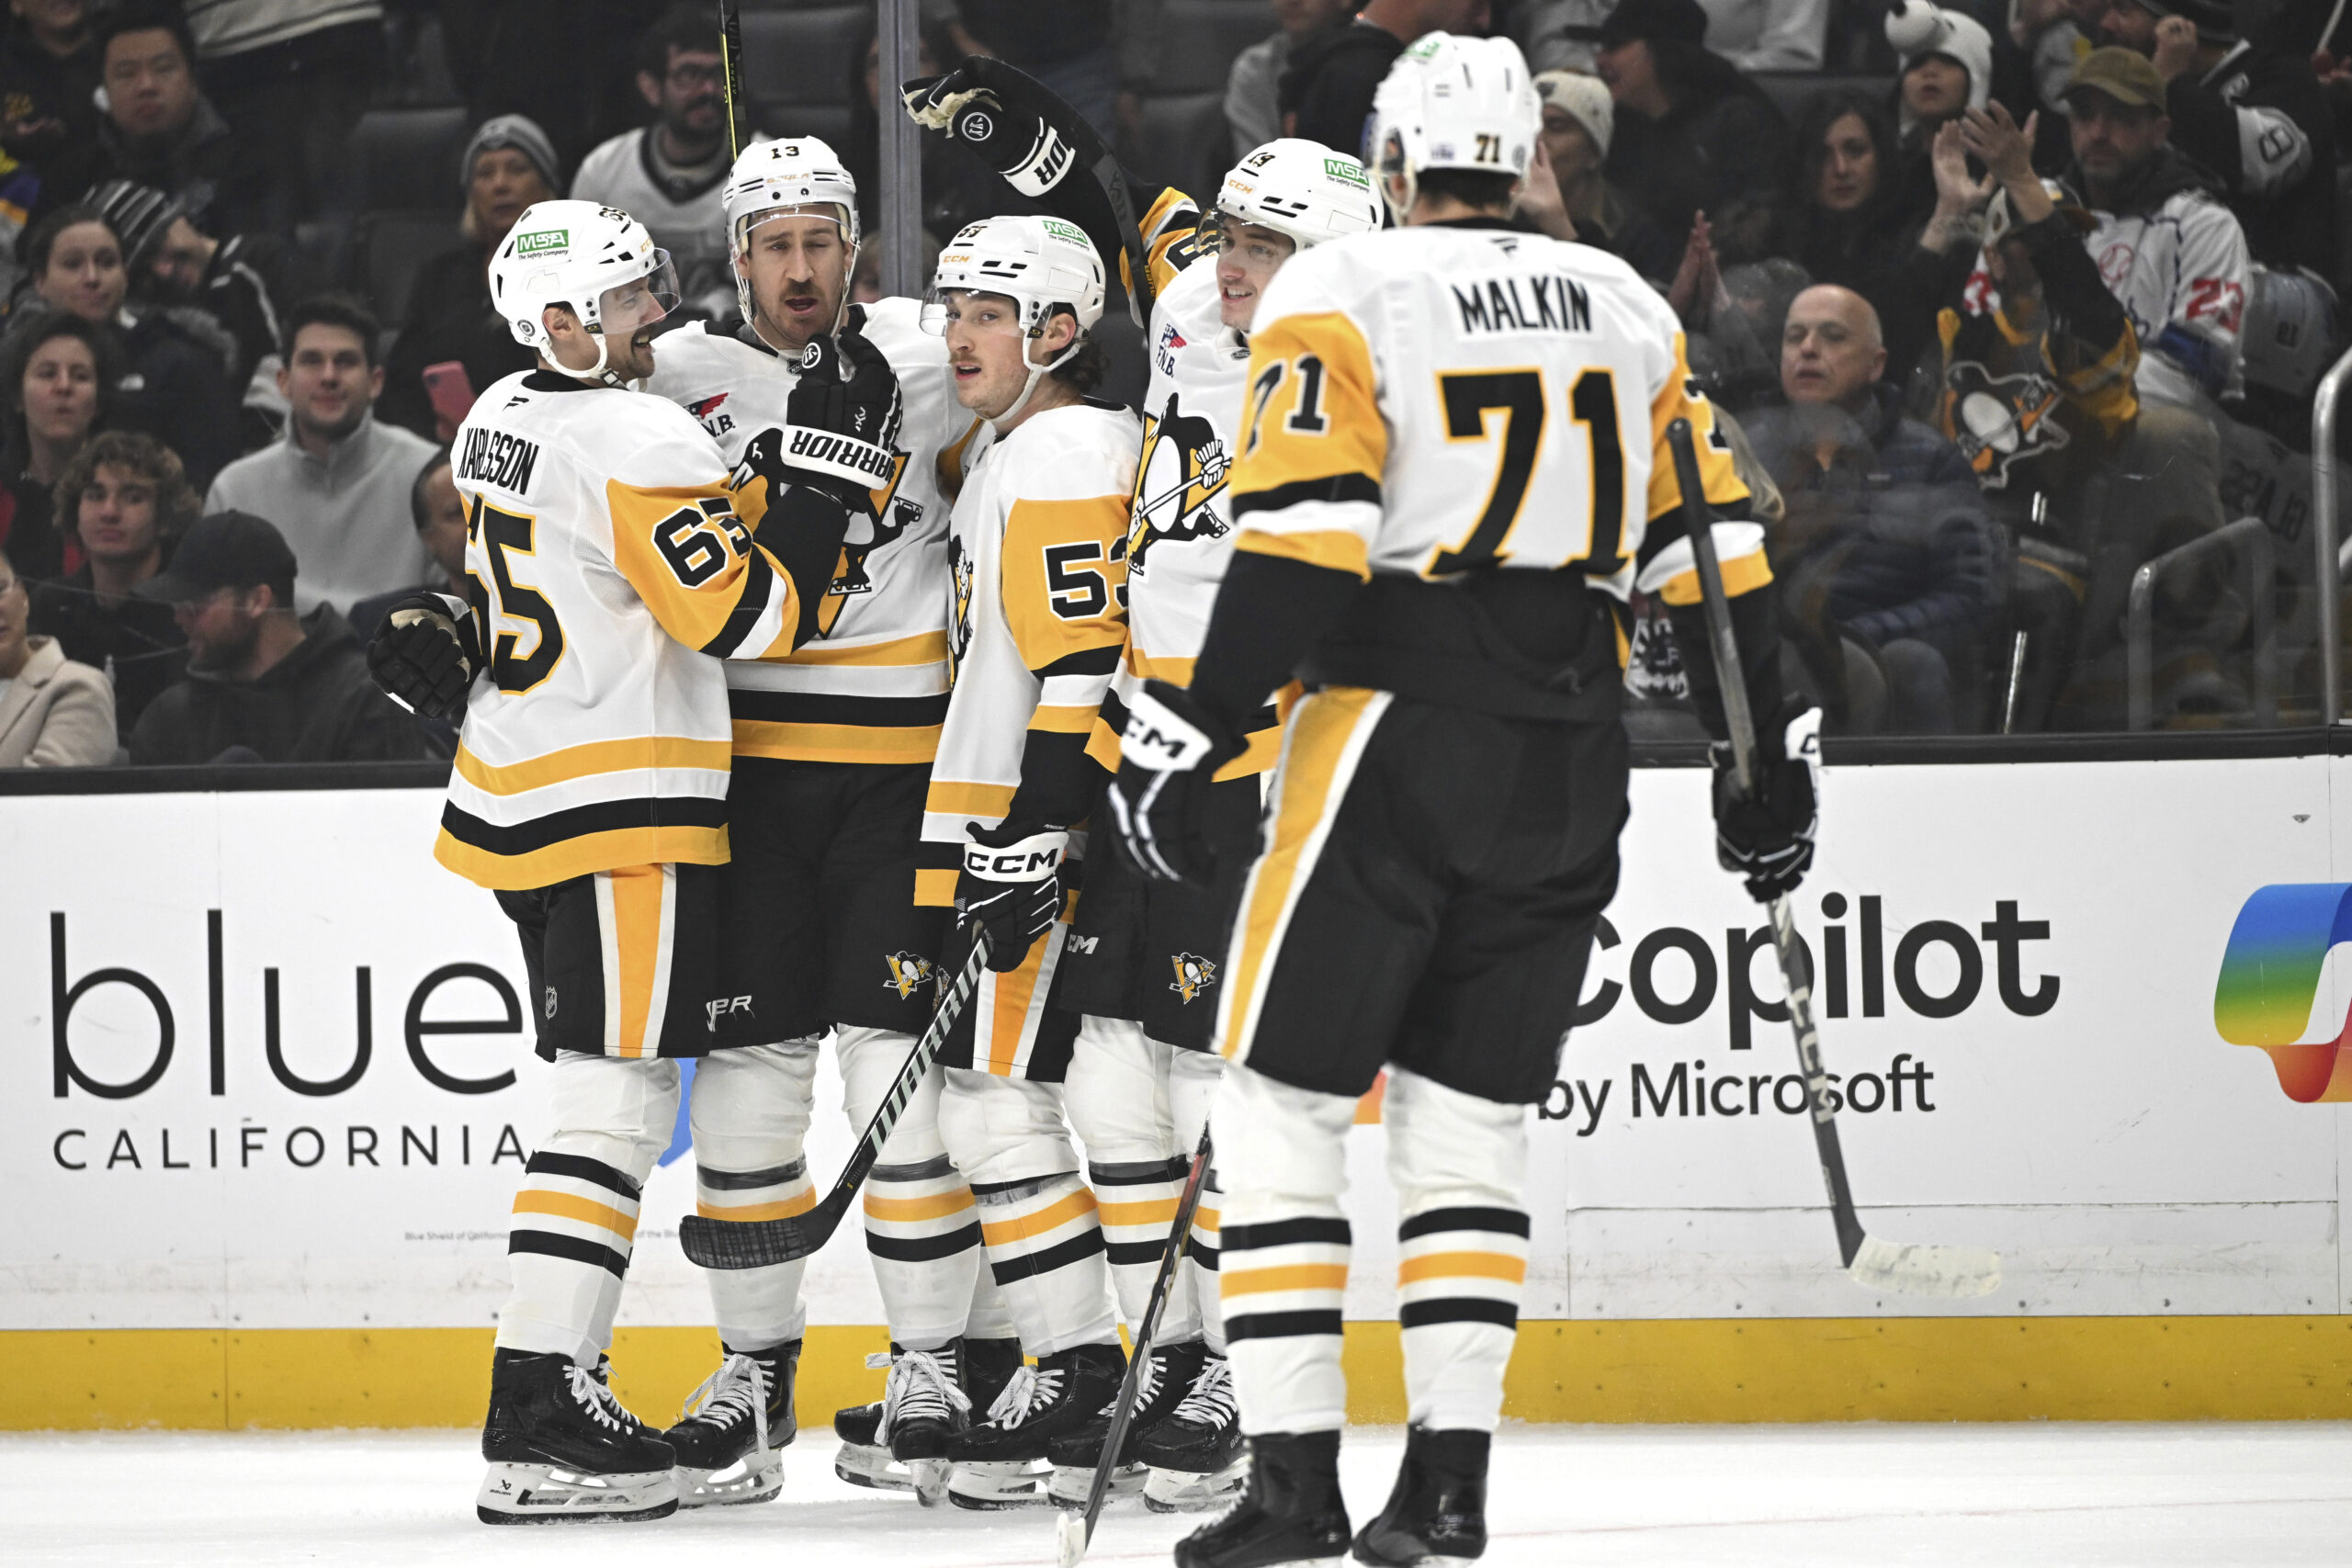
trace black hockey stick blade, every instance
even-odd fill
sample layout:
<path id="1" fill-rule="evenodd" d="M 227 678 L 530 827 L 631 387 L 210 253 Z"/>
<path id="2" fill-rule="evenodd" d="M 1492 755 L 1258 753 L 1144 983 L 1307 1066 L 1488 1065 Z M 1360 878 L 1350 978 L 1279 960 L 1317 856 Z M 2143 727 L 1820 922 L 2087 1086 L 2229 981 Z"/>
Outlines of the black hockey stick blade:
<path id="1" fill-rule="evenodd" d="M 684 1215 L 680 1222 L 680 1247 L 692 1262 L 708 1269 L 737 1269 L 771 1266 L 808 1257 L 822 1247 L 836 1232 L 909 1100 L 919 1089 L 986 968 L 990 947 L 984 931 L 975 932 L 973 950 L 937 1008 L 931 1024 L 908 1055 L 895 1082 L 867 1125 L 857 1148 L 825 1198 L 802 1214 L 755 1221 L 718 1221 L 698 1214 Z"/>
<path id="2" fill-rule="evenodd" d="M 1144 1317 L 1137 1327 L 1131 1354 L 1083 1509 L 1061 1511 L 1057 1523 L 1057 1568 L 1076 1568 L 1090 1546 L 1115 1465 L 1136 1410 L 1144 1372 L 1148 1368 L 1160 1317 L 1178 1267 L 1188 1252 L 1192 1227 L 1214 1154 L 1210 1131 L 1204 1127 Z"/>
<path id="3" fill-rule="evenodd" d="M 1774 942 L 1787 993 L 1789 1016 L 1812 1108 L 1811 1121 L 1843 1265 L 1852 1279 L 1870 1289 L 1948 1298 L 1984 1295 L 1998 1286 L 2001 1271 L 1997 1255 L 1982 1249 L 1894 1244 L 1868 1236 L 1860 1222 L 1843 1157 L 1812 1006 L 1811 980 L 1786 897 L 1775 897 L 1770 906 Z M 1667 431 L 1684 507 L 1686 533 L 1691 546 L 1738 784 L 1744 793 L 1756 787 L 1756 728 L 1713 535 L 1713 511 L 1704 493 L 1690 423 L 1678 417 Z"/>

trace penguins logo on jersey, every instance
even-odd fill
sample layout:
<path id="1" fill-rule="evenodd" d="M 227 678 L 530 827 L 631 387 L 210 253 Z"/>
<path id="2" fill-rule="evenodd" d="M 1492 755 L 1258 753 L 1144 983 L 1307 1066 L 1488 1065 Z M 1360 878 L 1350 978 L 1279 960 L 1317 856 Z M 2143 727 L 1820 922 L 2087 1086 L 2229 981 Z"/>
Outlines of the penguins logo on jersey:
<path id="1" fill-rule="evenodd" d="M 1218 964 L 1190 953 L 1172 954 L 1171 962 L 1176 977 L 1169 988 L 1179 994 L 1183 1003 L 1189 1005 L 1216 983 Z"/>
<path id="2" fill-rule="evenodd" d="M 1149 547 L 1162 538 L 1181 543 L 1203 537 L 1222 538 L 1230 528 L 1209 504 L 1226 487 L 1232 469 L 1231 457 L 1211 421 L 1182 412 L 1179 394 L 1171 393 L 1160 418 L 1148 423 L 1139 461 L 1128 548 L 1128 569 L 1131 579 L 1145 576 Z"/>
<path id="3" fill-rule="evenodd" d="M 862 518 L 853 513 L 853 532 L 863 525 L 866 536 L 862 540 L 845 539 L 835 574 L 829 587 L 827 600 L 820 609 L 818 636 L 829 636 L 848 597 L 873 592 L 875 585 L 865 567 L 872 554 L 896 542 L 925 514 L 922 503 L 895 496 L 910 460 L 907 453 L 898 452 L 888 484 L 872 491 L 872 516 Z"/>
<path id="4" fill-rule="evenodd" d="M 910 999 L 920 987 L 936 982 L 937 975 L 935 967 L 930 960 L 910 952 L 900 951 L 886 955 L 885 962 L 890 977 L 885 982 L 886 988 L 892 989 L 903 999 Z"/>
<path id="5" fill-rule="evenodd" d="M 2005 489 L 2012 468 L 2020 462 L 2065 446 L 2070 439 L 2068 432 L 2052 417 L 2060 405 L 2060 389 L 2053 380 L 2035 373 L 1996 378 L 1974 361 L 1962 361 L 1951 367 L 1947 393 L 1954 438 L 1985 489 Z"/>
<path id="6" fill-rule="evenodd" d="M 970 615 L 973 586 L 973 566 L 960 541 L 951 536 L 949 552 L 953 588 L 953 613 L 949 649 L 949 682 L 952 686 L 968 649 L 971 637 Z"/>

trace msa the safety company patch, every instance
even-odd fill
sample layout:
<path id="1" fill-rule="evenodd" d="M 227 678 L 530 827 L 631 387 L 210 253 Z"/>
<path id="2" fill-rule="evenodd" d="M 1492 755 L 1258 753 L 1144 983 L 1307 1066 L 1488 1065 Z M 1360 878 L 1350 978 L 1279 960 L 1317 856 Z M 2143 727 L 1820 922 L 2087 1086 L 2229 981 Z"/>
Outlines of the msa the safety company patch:
<path id="1" fill-rule="evenodd" d="M 519 236 L 517 243 L 517 255 L 531 256 L 569 249 L 570 238 L 568 229 L 530 232 Z"/>
<path id="2" fill-rule="evenodd" d="M 893 989 L 903 999 L 910 999 L 919 987 L 935 983 L 937 976 L 935 965 L 928 959 L 910 952 L 901 951 L 886 955 L 885 961 L 890 977 L 885 982 L 886 988 Z"/>
<path id="3" fill-rule="evenodd" d="M 1216 983 L 1218 964 L 1189 953 L 1172 954 L 1172 964 L 1176 977 L 1169 987 L 1179 994 L 1183 1003 L 1189 1005 Z"/>

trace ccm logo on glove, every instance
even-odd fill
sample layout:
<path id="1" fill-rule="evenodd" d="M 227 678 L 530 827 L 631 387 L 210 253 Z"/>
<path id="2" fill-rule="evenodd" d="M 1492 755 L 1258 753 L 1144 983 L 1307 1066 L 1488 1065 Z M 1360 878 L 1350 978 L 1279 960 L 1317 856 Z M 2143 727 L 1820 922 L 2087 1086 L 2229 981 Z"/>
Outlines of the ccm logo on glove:
<path id="1" fill-rule="evenodd" d="M 1068 837 L 1067 832 L 1054 831 L 1035 834 L 1007 846 L 991 846 L 975 843 L 965 846 L 963 869 L 972 875 L 992 881 L 1027 883 L 1051 874 L 1061 863 Z"/>
<path id="2" fill-rule="evenodd" d="M 1122 750 L 1125 759 L 1153 771 L 1191 770 L 1212 747 L 1209 737 L 1147 692 L 1137 693 L 1130 706 L 1127 720 L 1122 735 Z"/>

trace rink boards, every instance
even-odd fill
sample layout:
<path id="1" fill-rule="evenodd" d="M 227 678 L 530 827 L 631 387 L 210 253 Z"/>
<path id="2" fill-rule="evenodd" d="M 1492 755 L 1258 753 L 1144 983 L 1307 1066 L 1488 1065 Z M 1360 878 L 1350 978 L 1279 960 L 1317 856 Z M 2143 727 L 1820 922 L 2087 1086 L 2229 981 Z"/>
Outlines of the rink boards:
<path id="1" fill-rule="evenodd" d="M 2352 1298 L 2341 1216 L 2342 1115 L 2290 1098 L 2259 1043 L 2334 1043 L 2352 997 L 2318 893 L 2262 896 L 2262 889 L 2352 881 L 2351 757 L 2272 755 L 2186 760 L 1833 767 L 1820 862 L 1799 897 L 1853 1183 L 1876 1234 L 1999 1248 L 2007 1279 L 1991 1299 L 1951 1304 L 1871 1296 L 1839 1273 L 1759 913 L 1714 865 L 1702 771 L 1638 770 L 1623 876 L 1555 1089 L 1533 1134 L 1532 1268 L 1509 1410 L 1532 1420 L 2352 1417 Z M 478 1420 L 489 1327 L 504 1292 L 506 1210 L 540 1117 L 519 953 L 493 901 L 431 863 L 436 791 L 380 789 L 0 796 L 0 1043 L 18 1086 L 0 1108 L 0 1173 L 14 1199 L 0 1249 L 0 1426 L 425 1426 Z M 702 1376 L 713 1349 L 704 1286 L 673 1245 L 693 1182 L 682 1135 L 648 1187 L 616 1358 L 621 1382 L 657 1407 Z M 1360 1416 L 1396 1419 L 1393 1221 L 1374 1103 L 1353 1139 L 1351 1363 Z M 885 1344 L 863 1249 L 846 1235 L 811 1263 L 803 1421 L 879 1388 L 863 1358 Z M 829 1173 L 848 1149 L 828 1062 L 810 1164 Z"/>

